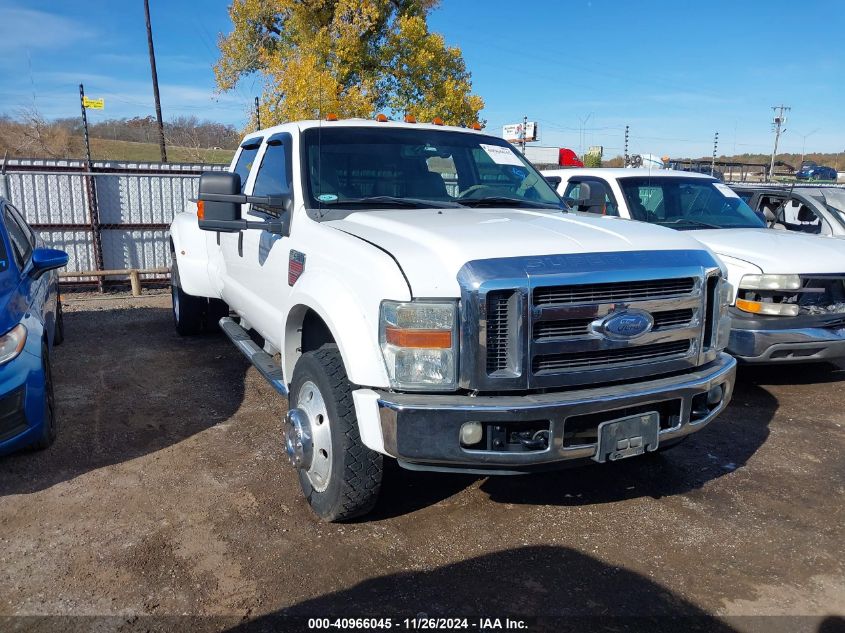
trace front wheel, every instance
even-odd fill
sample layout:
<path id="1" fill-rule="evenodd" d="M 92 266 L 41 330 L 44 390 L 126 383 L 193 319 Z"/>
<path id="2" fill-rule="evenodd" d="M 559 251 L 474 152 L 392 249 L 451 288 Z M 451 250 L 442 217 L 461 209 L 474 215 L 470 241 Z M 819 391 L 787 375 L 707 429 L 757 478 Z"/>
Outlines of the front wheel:
<path id="1" fill-rule="evenodd" d="M 57 427 L 55 411 L 55 404 L 52 375 L 49 353 L 46 343 L 42 343 L 42 371 L 44 378 L 44 407 L 42 432 L 40 436 L 33 445 L 34 450 L 44 450 L 53 444 L 57 435 Z"/>
<path id="2" fill-rule="evenodd" d="M 196 297 L 185 292 L 181 287 L 178 266 L 174 258 L 171 273 L 172 312 L 175 329 L 182 336 L 195 335 L 202 331 L 206 323 L 206 316 L 209 304 L 208 300 L 204 297 Z"/>
<path id="3" fill-rule="evenodd" d="M 351 385 L 347 377 L 339 351 L 335 345 L 326 345 L 318 350 L 303 354 L 297 363 L 293 376 L 290 398 L 290 409 L 286 417 L 285 432 L 286 453 L 298 470 L 301 487 L 313 511 L 324 521 L 341 521 L 368 513 L 375 506 L 381 485 L 383 466 L 382 455 L 366 447 L 361 440 L 353 402 Z"/>
<path id="4" fill-rule="evenodd" d="M 61 300 L 59 296 L 56 305 L 56 314 L 54 328 L 53 345 L 60 345 L 64 340 L 64 330 L 63 313 Z"/>

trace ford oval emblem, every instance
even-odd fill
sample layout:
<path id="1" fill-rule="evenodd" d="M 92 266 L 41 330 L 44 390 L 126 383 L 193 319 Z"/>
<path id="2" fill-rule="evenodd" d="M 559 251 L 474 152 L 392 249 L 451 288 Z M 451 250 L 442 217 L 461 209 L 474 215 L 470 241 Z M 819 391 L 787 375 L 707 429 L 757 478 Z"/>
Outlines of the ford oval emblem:
<path id="1" fill-rule="evenodd" d="M 628 311 L 624 312 L 612 313 L 599 322 L 598 330 L 606 336 L 610 338 L 621 339 L 632 339 L 642 335 L 650 331 L 654 324 L 653 318 L 649 313 L 642 311 Z"/>

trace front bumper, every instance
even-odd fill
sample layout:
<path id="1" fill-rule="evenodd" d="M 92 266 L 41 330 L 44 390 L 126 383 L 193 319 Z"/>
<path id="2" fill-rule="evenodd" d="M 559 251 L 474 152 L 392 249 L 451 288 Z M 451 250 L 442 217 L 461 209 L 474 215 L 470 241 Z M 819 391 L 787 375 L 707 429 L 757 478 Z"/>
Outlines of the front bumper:
<path id="1" fill-rule="evenodd" d="M 587 460 L 596 454 L 597 443 L 574 443 L 565 434 L 568 421 L 578 419 L 582 428 L 585 420 L 595 421 L 595 425 L 649 409 L 662 410 L 669 404 L 677 406 L 678 416 L 667 416 L 672 422 L 668 426 L 661 420 L 660 443 L 674 440 L 701 429 L 724 410 L 731 398 L 737 362 L 726 354 L 720 354 L 716 360 L 691 372 L 645 381 L 561 392 L 515 396 L 467 396 L 378 393 L 379 416 L 385 452 L 399 459 L 403 465 L 414 468 L 459 470 L 464 472 L 503 473 L 525 472 L 574 460 Z M 485 424 L 548 423 L 549 441 L 546 449 L 518 452 L 491 450 L 476 450 L 462 447 L 459 440 L 461 425 L 469 421 L 480 421 Z M 701 413 L 700 403 L 712 387 L 723 386 L 723 396 L 719 403 Z M 697 395 L 698 410 L 694 411 L 693 400 Z"/>
<path id="2" fill-rule="evenodd" d="M 845 357 L 845 321 L 841 315 L 821 318 L 805 317 L 785 317 L 747 318 L 733 314 L 730 338 L 727 351 L 741 361 L 749 363 L 783 363 L 828 361 Z"/>
<path id="3" fill-rule="evenodd" d="M 17 358 L 0 367 L 0 456 L 8 454 L 27 447 L 37 441 L 42 436 L 45 411 L 44 382 L 44 375 L 40 356 L 32 355 L 27 347 Z"/>

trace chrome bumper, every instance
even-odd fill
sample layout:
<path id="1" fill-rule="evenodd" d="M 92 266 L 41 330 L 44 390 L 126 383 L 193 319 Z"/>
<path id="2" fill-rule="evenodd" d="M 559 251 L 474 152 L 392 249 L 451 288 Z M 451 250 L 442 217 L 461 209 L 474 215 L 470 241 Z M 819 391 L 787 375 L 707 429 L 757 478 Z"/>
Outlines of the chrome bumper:
<path id="1" fill-rule="evenodd" d="M 777 329 L 750 329 L 732 328 L 727 351 L 743 362 L 754 363 L 780 363 L 826 361 L 845 357 L 845 328 L 839 329 L 811 328 Z"/>
<path id="2" fill-rule="evenodd" d="M 726 354 L 720 354 L 716 360 L 691 372 L 652 380 L 602 387 L 561 392 L 515 396 L 466 396 L 378 393 L 379 416 L 385 451 L 398 459 L 406 467 L 437 470 L 492 473 L 517 473 L 572 460 L 587 460 L 596 454 L 596 443 L 564 446 L 564 431 L 568 419 L 577 416 L 597 414 L 602 422 L 624 417 L 631 408 L 673 402 L 680 402 L 680 419 L 673 427 L 660 429 L 659 440 L 663 442 L 676 439 L 701 429 L 722 412 L 732 397 L 737 362 Z M 461 425 L 469 421 L 480 421 L 486 424 L 505 424 L 515 422 L 532 422 L 549 421 L 549 447 L 541 450 L 515 452 L 467 449 L 461 446 L 459 436 Z M 693 398 L 718 386 L 724 387 L 722 400 L 704 415 L 693 420 Z"/>

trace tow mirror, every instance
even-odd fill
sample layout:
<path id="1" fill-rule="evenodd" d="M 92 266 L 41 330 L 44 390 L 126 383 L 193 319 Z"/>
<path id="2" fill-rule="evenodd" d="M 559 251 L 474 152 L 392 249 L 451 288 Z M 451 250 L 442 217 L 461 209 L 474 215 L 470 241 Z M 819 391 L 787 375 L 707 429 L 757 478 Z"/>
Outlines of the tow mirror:
<path id="1" fill-rule="evenodd" d="M 60 250 L 48 248 L 35 248 L 32 254 L 32 262 L 31 275 L 36 278 L 50 270 L 61 268 L 67 265 L 69 257 L 67 253 Z"/>
<path id="2" fill-rule="evenodd" d="M 241 197 L 241 180 L 239 174 L 226 172 L 205 172 L 200 176 L 198 207 L 198 224 L 201 229 L 225 232 L 237 232 L 242 229 L 240 217 L 240 203 L 236 198 Z"/>
<path id="3" fill-rule="evenodd" d="M 293 198 L 288 194 L 273 196 L 248 196 L 241 193 L 241 182 L 239 174 L 227 172 L 205 172 L 200 176 L 199 193 L 197 204 L 198 225 L 200 229 L 209 231 L 233 233 L 248 229 L 256 229 L 283 235 L 288 235 L 290 223 L 290 213 L 293 207 Z M 241 205 L 250 203 L 278 219 L 271 217 L 266 221 L 260 222 L 241 219 Z"/>

